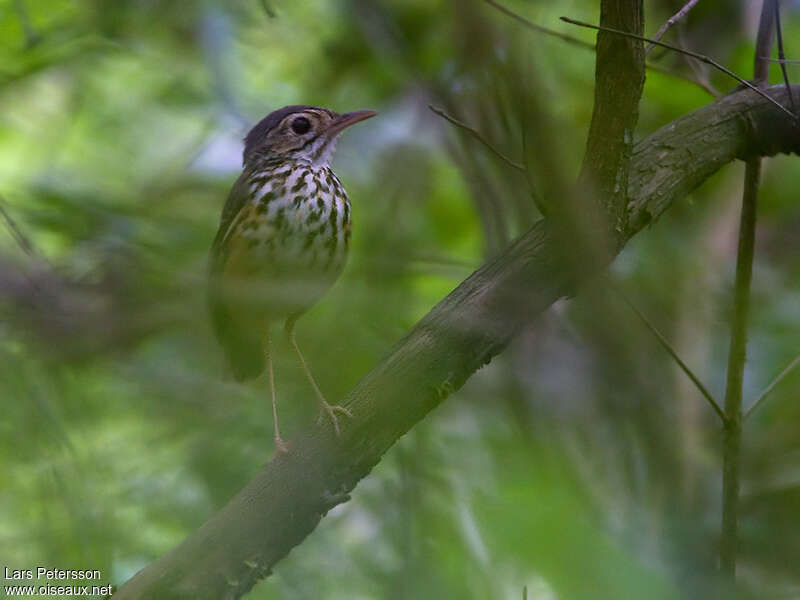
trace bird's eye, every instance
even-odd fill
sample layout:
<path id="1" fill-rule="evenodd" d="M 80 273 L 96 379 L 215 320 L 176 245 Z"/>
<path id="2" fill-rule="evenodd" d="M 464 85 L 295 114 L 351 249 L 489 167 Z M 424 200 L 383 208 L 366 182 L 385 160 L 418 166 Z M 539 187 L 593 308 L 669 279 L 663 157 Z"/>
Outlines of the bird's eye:
<path id="1" fill-rule="evenodd" d="M 291 124 L 291 127 L 294 132 L 299 135 L 303 135 L 309 131 L 311 126 L 310 121 L 305 117 L 300 116 L 294 119 Z"/>

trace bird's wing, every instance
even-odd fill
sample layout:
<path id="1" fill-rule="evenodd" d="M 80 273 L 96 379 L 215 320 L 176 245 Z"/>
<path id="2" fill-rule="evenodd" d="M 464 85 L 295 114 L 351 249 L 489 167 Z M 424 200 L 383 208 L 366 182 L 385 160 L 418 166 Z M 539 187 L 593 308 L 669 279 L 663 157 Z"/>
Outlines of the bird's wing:
<path id="1" fill-rule="evenodd" d="M 211 273 L 219 272 L 223 262 L 225 242 L 234 224 L 242 209 L 246 204 L 249 195 L 247 181 L 247 173 L 246 171 L 241 174 L 232 187 L 223 209 L 218 230 L 211 247 L 210 263 L 209 264 Z"/>
<path id="2" fill-rule="evenodd" d="M 261 334 L 256 328 L 243 326 L 236 317 L 237 309 L 229 304 L 230 294 L 225 292 L 222 280 L 229 249 L 230 235 L 247 204 L 248 196 L 247 174 L 243 173 L 233 185 L 222 212 L 219 228 L 212 244 L 209 259 L 209 278 L 208 299 L 211 316 L 216 335 L 224 349 L 236 380 L 248 379 L 257 376 L 264 368 Z"/>

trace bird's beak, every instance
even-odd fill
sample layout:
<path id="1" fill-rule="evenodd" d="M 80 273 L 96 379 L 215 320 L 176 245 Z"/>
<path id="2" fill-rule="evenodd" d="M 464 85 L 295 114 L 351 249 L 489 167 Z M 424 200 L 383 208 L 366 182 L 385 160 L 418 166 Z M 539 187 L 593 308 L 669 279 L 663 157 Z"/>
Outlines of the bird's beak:
<path id="1" fill-rule="evenodd" d="M 327 136 L 332 137 L 336 135 L 346 128 L 354 124 L 372 117 L 376 115 L 377 111 L 367 110 L 359 110 L 339 115 L 333 122 L 330 127 Z"/>

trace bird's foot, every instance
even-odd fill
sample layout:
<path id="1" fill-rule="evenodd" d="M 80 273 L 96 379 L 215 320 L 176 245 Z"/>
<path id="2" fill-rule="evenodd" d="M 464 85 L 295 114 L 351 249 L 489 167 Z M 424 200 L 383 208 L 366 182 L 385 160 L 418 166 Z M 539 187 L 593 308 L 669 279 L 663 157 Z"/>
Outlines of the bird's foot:
<path id="1" fill-rule="evenodd" d="M 274 440 L 274 446 L 277 453 L 282 454 L 288 453 L 289 449 L 287 444 L 279 435 L 275 435 Z"/>
<path id="2" fill-rule="evenodd" d="M 347 408 L 337 405 L 330 405 L 324 400 L 320 398 L 320 409 L 317 421 L 318 425 L 322 422 L 326 415 L 332 423 L 337 437 L 340 435 L 340 429 L 339 427 L 337 413 L 340 413 L 349 418 L 353 417 L 352 412 Z"/>

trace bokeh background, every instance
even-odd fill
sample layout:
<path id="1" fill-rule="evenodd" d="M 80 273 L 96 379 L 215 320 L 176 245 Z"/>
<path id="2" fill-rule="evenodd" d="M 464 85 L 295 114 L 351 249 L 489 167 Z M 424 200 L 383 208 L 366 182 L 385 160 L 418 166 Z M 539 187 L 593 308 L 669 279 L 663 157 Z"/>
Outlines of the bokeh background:
<path id="1" fill-rule="evenodd" d="M 522 134 L 539 149 L 536 189 L 550 200 L 576 177 L 592 109 L 594 54 L 579 45 L 531 31 L 481 0 L 125 1 L 1 0 L 0 10 L 0 203 L 19 231 L 0 230 L 0 566 L 101 569 L 106 581 L 120 584 L 195 529 L 253 476 L 272 453 L 269 395 L 264 379 L 245 386 L 231 382 L 209 326 L 205 302 L 205 260 L 226 193 L 239 171 L 242 135 L 264 114 L 289 103 L 317 104 L 341 111 L 375 108 L 381 115 L 345 133 L 333 162 L 355 208 L 352 257 L 339 283 L 298 325 L 298 338 L 328 399 L 340 399 L 418 319 L 470 272 L 539 218 L 524 177 L 472 138 L 427 109 L 432 103 L 473 126 L 512 160 L 522 161 Z M 720 522 L 721 442 L 719 422 L 700 395 L 618 294 L 621 290 L 659 328 L 719 399 L 723 394 L 743 166 L 729 165 L 629 244 L 608 274 L 530 324 L 510 348 L 398 443 L 364 482 L 248 598 L 348 599 L 520 598 L 526 585 L 529 598 L 702 598 L 714 583 Z M 800 370 L 786 377 L 744 427 L 740 579 L 753 598 L 800 598 Z M 766 160 L 760 207 L 745 397 L 751 399 L 800 352 L 800 171 L 796 157 Z M 704 1 L 666 39 L 711 56 L 749 78 L 760 1 Z M 670 52 L 655 50 L 650 62 L 679 76 L 649 71 L 642 102 L 638 139 L 737 84 Z M 276 373 L 283 432 L 289 437 L 309 423 L 317 407 L 287 344 L 277 343 Z M 597 22 L 599 2 L 508 0 L 506 5 L 531 20 L 592 43 L 593 34 L 557 21 L 560 14 Z M 800 58 L 800 3 L 784 1 L 783 20 L 787 57 Z M 652 34 L 683 2 L 646 1 L 647 32 Z"/>

